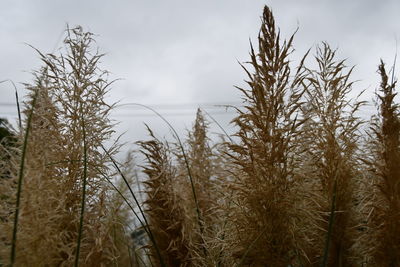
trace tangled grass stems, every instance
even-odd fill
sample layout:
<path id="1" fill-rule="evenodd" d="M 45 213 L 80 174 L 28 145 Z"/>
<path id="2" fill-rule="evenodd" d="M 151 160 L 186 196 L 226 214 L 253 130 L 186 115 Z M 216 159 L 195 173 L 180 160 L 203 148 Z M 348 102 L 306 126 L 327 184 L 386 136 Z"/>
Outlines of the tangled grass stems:
<path id="1" fill-rule="evenodd" d="M 126 240 L 127 250 L 128 251 L 129 261 L 130 267 L 134 267 L 133 264 L 133 260 L 131 252 L 131 246 L 129 244 L 129 240 Z M 127 239 L 127 234 L 124 226 L 123 228 L 122 228 L 125 235 L 124 234 L 125 238 L 126 239 Z"/>
<path id="2" fill-rule="evenodd" d="M 120 196 L 128 206 L 137 219 L 144 230 L 149 237 L 152 242 L 154 242 L 153 241 L 150 236 L 152 236 L 152 233 L 149 232 L 149 227 L 144 223 L 135 210 L 132 206 L 130 202 L 123 194 L 114 184 L 107 176 L 108 175 L 104 174 L 101 170 L 98 170 L 103 176 L 107 181 Z M 130 264 L 132 264 L 132 258 L 130 249 L 129 244 L 127 244 L 129 257 L 131 260 Z M 135 252 L 135 256 L 136 258 L 141 260 L 145 267 L 146 265 L 139 255 L 138 256 L 136 250 Z M 147 254 L 149 256 L 149 260 L 151 261 L 151 257 Z M 161 263 L 161 258 L 160 261 Z"/>
<path id="3" fill-rule="evenodd" d="M 224 134 L 229 140 L 231 144 L 235 144 L 236 146 L 236 142 L 233 139 L 226 131 L 216 119 L 204 109 L 201 109 L 221 130 Z M 229 217 L 227 214 L 224 219 L 223 225 L 222 228 L 222 233 L 220 237 L 220 240 L 223 241 L 225 240 L 226 234 L 226 230 L 229 218 Z M 222 259 L 224 253 L 222 249 L 218 255 L 217 262 L 217 267 L 220 267 L 222 264 Z M 228 210 L 229 210 L 233 200 L 232 201 L 233 195 L 233 191 L 232 189 L 229 195 Z"/>
<path id="4" fill-rule="evenodd" d="M 192 194 L 194 199 L 196 210 L 197 217 L 197 221 L 201 235 L 205 234 L 204 233 L 204 224 L 203 219 L 200 212 L 199 203 L 194 184 L 193 176 L 191 170 L 188 158 L 186 153 L 182 142 L 178 134 L 172 125 L 161 114 L 154 109 L 148 106 L 142 104 L 136 103 L 126 103 L 118 106 L 138 106 L 143 107 L 153 112 L 165 122 L 172 131 L 175 137 L 178 142 L 179 147 L 182 153 L 183 159 L 184 157 L 185 166 L 187 170 L 191 186 Z M 205 256 L 207 255 L 207 250 L 205 245 L 201 245 Z"/>
<path id="5" fill-rule="evenodd" d="M 243 265 L 248 254 L 251 250 L 253 247 L 262 236 L 266 230 L 264 228 L 264 230 L 260 232 L 258 236 L 251 242 L 243 254 L 240 260 L 236 266 L 237 267 L 241 267 Z"/>
<path id="6" fill-rule="evenodd" d="M 159 248 L 152 232 L 145 214 L 141 206 L 128 181 L 115 160 L 105 148 L 102 144 L 101 146 L 102 148 L 107 155 L 109 157 L 117 171 L 121 176 L 129 190 L 135 202 L 138 207 L 141 214 L 145 222 L 145 224 L 142 223 L 142 225 L 147 231 L 149 237 L 151 241 L 155 248 L 158 258 L 160 261 L 161 266 L 166 266 L 162 256 Z"/>
<path id="7" fill-rule="evenodd" d="M 140 151 L 145 158 L 146 163 L 143 167 L 143 172 L 149 178 L 145 181 L 147 198 L 144 204 L 147 206 L 146 212 L 153 232 L 167 266 L 192 266 L 194 256 L 190 240 L 191 232 L 196 233 L 196 225 L 190 230 L 188 236 L 186 230 L 187 214 L 184 209 L 183 200 L 177 193 L 175 189 L 177 175 L 176 174 L 176 167 L 171 163 L 170 152 L 168 144 L 162 142 L 156 138 L 151 130 L 147 126 L 151 140 L 137 142 L 141 147 Z M 159 266 L 156 257 L 155 259 L 156 266 Z M 151 246 L 150 250 L 155 250 Z"/>
<path id="8" fill-rule="evenodd" d="M 325 246 L 323 254 L 323 260 L 321 264 L 321 267 L 326 267 L 328 263 L 329 255 L 329 249 L 330 245 L 333 226 L 334 222 L 336 205 L 336 198 L 337 184 L 337 180 L 335 179 L 333 188 L 332 199 L 330 214 L 329 218 L 328 233 L 327 231 Z"/>
<path id="9" fill-rule="evenodd" d="M 110 183 L 113 188 L 121 197 L 128 206 L 135 216 L 136 218 L 142 226 L 144 230 L 148 233 L 148 230 L 146 226 L 140 218 L 136 211 L 134 209 L 131 204 L 128 200 L 122 193 L 114 184 L 104 173 L 102 173 L 103 177 Z"/>

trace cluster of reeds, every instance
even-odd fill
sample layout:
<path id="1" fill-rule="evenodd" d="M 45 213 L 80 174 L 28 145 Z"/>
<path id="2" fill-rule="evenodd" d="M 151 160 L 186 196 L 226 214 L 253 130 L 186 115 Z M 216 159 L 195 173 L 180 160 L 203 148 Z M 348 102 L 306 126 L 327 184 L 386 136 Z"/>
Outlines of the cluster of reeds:
<path id="1" fill-rule="evenodd" d="M 81 28 L 67 29 L 65 41 L 65 52 L 57 56 L 40 54 L 44 67 L 34 73 L 35 79 L 34 84 L 26 84 L 28 94 L 24 110 L 25 119 L 18 138 L 18 150 L 11 154 L 11 159 L 9 163 L 10 177 L 1 181 L 2 197 L 7 198 L 9 204 L 2 209 L 8 216 L 1 222 L 1 260 L 3 264 L 21 266 L 70 266 L 74 265 L 99 266 L 114 262 L 119 254 L 110 230 L 118 224 L 113 216 L 113 205 L 110 186 L 102 176 L 109 171 L 109 158 L 101 150 L 101 145 L 110 138 L 113 131 L 111 122 L 108 117 L 111 107 L 104 102 L 104 97 L 108 90 L 107 73 L 98 68 L 98 62 L 102 55 L 93 50 L 92 34 L 83 32 Z M 110 153 L 114 154 L 114 147 Z"/>
<path id="2" fill-rule="evenodd" d="M 379 69 L 382 79 L 382 94 L 380 98 L 380 120 L 375 120 L 369 139 L 363 139 L 362 121 L 357 112 L 365 103 L 349 96 L 355 86 L 351 78 L 352 68 L 347 67 L 344 60 L 338 60 L 335 52 L 326 42 L 317 48 L 315 57 L 316 69 L 306 67 L 308 51 L 293 72 L 290 58 L 294 36 L 282 42 L 271 11 L 266 7 L 263 14 L 261 30 L 258 39 L 258 52 L 251 46 L 249 68 L 242 66 L 248 75 L 248 88 L 238 88 L 243 94 L 244 108 L 237 109 L 238 116 L 232 121 L 238 132 L 221 145 L 223 153 L 212 152 L 200 142 L 192 141 L 199 140 L 198 119 L 190 136 L 188 146 L 179 148 L 189 156 L 177 155 L 187 163 L 178 163 L 187 182 L 176 186 L 179 190 L 174 193 L 184 195 L 186 201 L 175 204 L 183 206 L 188 217 L 193 219 L 189 236 L 194 232 L 202 236 L 199 244 L 203 246 L 203 251 L 194 248 L 192 243 L 190 264 L 196 266 L 198 256 L 203 257 L 203 266 L 397 266 L 400 253 L 398 245 L 397 222 L 399 209 L 396 176 L 400 170 L 398 162 L 399 132 L 399 117 L 397 106 L 393 103 L 395 82 L 389 83 L 382 64 Z M 222 219 L 207 223 L 202 196 L 208 189 L 208 207 Z M 221 242 L 206 243 L 208 233 L 204 229 L 216 226 L 217 230 L 211 234 Z M 207 174 L 210 162 L 203 155 L 219 164 L 214 170 L 214 175 Z M 209 257 L 213 249 L 220 252 L 217 257 Z M 199 169 L 203 175 L 202 184 L 198 181 Z M 373 152 L 370 159 L 366 154 L 367 150 Z M 196 208 L 201 216 L 194 216 Z M 218 199 L 213 199 L 212 195 L 219 195 Z M 194 154 L 196 146 L 200 151 Z M 217 259 L 210 262 L 204 259 Z"/>
<path id="3" fill-rule="evenodd" d="M 68 29 L 65 41 L 65 52 L 58 55 L 39 53 L 44 65 L 35 75 L 34 84 L 25 84 L 28 92 L 21 125 L 10 143 L 1 143 L 0 212 L 0 266 L 283 266 L 400 266 L 400 116 L 396 98 L 394 75 L 390 80 L 382 62 L 378 69 L 382 80 L 378 97 L 378 115 L 372 118 L 369 131 L 361 126 L 367 123 L 357 114 L 364 103 L 350 96 L 356 86 L 351 77 L 352 70 L 326 42 L 318 46 L 311 65 L 308 51 L 294 68 L 292 61 L 294 34 L 286 41 L 282 37 L 270 9 L 265 6 L 256 50 L 251 43 L 250 61 L 242 66 L 247 75 L 247 87 L 241 88 L 243 107 L 235 107 L 237 114 L 232 122 L 237 132 L 231 136 L 225 133 L 218 142 L 210 138 L 205 113 L 199 109 L 193 126 L 184 142 L 166 120 L 155 111 L 171 128 L 176 140 L 171 142 L 161 140 L 148 128 L 150 140 L 137 142 L 144 162 L 139 167 L 133 162 L 134 152 L 130 152 L 125 163 L 121 164 L 114 158 L 120 146 L 116 143 L 106 150 L 105 143 L 112 138 L 113 130 L 109 115 L 112 106 L 103 102 L 108 89 L 107 73 L 97 66 L 102 56 L 93 48 L 92 34 L 84 32 L 81 28 Z M 143 200 L 140 196 L 143 191 L 146 195 Z"/>

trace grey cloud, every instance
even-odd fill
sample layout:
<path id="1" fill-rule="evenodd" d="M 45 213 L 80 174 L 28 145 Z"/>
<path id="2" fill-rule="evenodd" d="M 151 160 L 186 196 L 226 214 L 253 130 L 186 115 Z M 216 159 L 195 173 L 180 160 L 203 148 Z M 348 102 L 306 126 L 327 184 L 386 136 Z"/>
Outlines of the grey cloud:
<path id="1" fill-rule="evenodd" d="M 16 82 L 27 82 L 32 78 L 27 72 L 41 65 L 34 51 L 21 43 L 26 42 L 45 52 L 50 52 L 60 44 L 59 38 L 67 23 L 73 26 L 78 24 L 97 34 L 97 42 L 103 52 L 107 53 L 102 62 L 103 67 L 112 72 L 112 78 L 123 78 L 114 85 L 110 95 L 110 101 L 118 100 L 151 104 L 168 103 L 241 101 L 233 85 L 241 85 L 246 77 L 236 61 L 248 61 L 249 37 L 256 42 L 263 5 L 268 4 L 272 8 L 283 36 L 289 36 L 299 26 L 294 45 L 296 50 L 293 57 L 296 62 L 308 48 L 326 40 L 335 47 L 339 47 L 338 55 L 349 59 L 348 65 L 356 64 L 355 79 L 361 79 L 360 88 L 377 86 L 376 66 L 381 57 L 388 61 L 392 60 L 395 50 L 395 36 L 400 34 L 397 12 L 400 10 L 400 2 L 396 0 L 381 1 L 367 0 L 346 1 L 342 0 L 319 1 L 315 0 L 256 1 L 224 0 L 187 1 L 183 0 L 155 1 L 124 0 L 116 1 L 79 1 L 25 0 L 15 1 L 4 1 L 0 14 L 1 49 L 0 80 L 11 78 Z M 1 102 L 14 102 L 13 89 L 1 83 Z M 132 125 L 140 124 L 144 120 L 122 117 L 121 129 L 125 127 L 134 135 Z M 170 118 L 178 125 L 190 125 L 195 111 L 192 116 Z M 219 116 L 226 126 L 230 116 Z M 10 108 L 0 107 L 0 112 L 10 112 Z M 151 119 L 157 126 L 158 120 Z"/>

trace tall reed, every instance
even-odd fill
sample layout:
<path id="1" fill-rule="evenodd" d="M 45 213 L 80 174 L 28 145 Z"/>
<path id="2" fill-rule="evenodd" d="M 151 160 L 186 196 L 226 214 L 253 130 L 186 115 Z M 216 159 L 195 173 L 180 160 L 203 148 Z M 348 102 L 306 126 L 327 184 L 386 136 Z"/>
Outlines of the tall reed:
<path id="1" fill-rule="evenodd" d="M 176 171 L 172 165 L 170 157 L 168 154 L 168 148 L 155 137 L 152 131 L 148 129 L 152 140 L 138 142 L 142 148 L 141 151 L 146 158 L 147 163 L 144 167 L 144 172 L 148 178 L 145 182 L 147 198 L 145 202 L 149 219 L 149 224 L 162 258 L 166 266 L 190 266 L 191 261 L 189 237 L 186 229 L 183 227 L 186 219 L 179 194 L 175 192 L 176 178 Z M 153 261 L 157 263 L 157 266 L 161 265 L 160 259 L 157 255 L 154 246 L 152 246 L 153 252 Z"/>
<path id="2" fill-rule="evenodd" d="M 357 152 L 360 141 L 358 130 L 362 121 L 357 117 L 356 113 L 363 102 L 348 99 L 354 84 L 350 80 L 352 68 L 346 69 L 344 61 L 336 60 L 336 52 L 331 49 L 328 44 L 324 43 L 317 50 L 315 59 L 318 65 L 318 70 L 310 70 L 307 77 L 306 104 L 306 112 L 307 121 L 304 132 L 303 141 L 307 149 L 302 172 L 306 179 L 305 184 L 310 194 L 309 208 L 315 217 L 310 223 L 308 236 L 313 252 L 309 252 L 308 257 L 312 265 L 317 266 L 322 262 L 327 263 L 323 266 L 355 266 L 356 262 L 353 248 L 357 235 L 355 228 L 357 221 L 357 212 L 354 205 L 356 200 L 354 195 L 357 189 L 358 180 L 360 180 L 360 165 Z"/>
<path id="3" fill-rule="evenodd" d="M 187 152 L 187 159 L 191 172 L 194 188 L 197 196 L 197 200 L 202 222 L 202 231 L 196 227 L 197 225 L 196 206 L 192 199 L 192 194 L 191 185 L 187 178 L 189 174 L 182 154 L 178 148 L 177 153 L 178 161 L 179 191 L 184 195 L 184 207 L 187 215 L 186 228 L 195 229 L 189 232 L 193 251 L 192 255 L 196 255 L 193 264 L 197 266 L 213 265 L 217 264 L 220 251 L 217 238 L 221 222 L 220 210 L 218 207 L 218 198 L 222 196 L 219 191 L 219 182 L 220 178 L 217 173 L 217 169 L 220 167 L 218 158 L 214 153 L 211 141 L 208 136 L 208 121 L 204 118 L 202 110 L 198 109 L 192 129 L 188 133 L 188 137 L 185 143 L 185 149 Z"/>
<path id="4" fill-rule="evenodd" d="M 38 92 L 35 108 L 31 120 L 31 133 L 26 143 L 26 163 L 23 169 L 25 176 L 21 197 L 20 212 L 20 219 L 18 223 L 18 240 L 15 252 L 15 264 L 25 266 L 73 265 L 77 252 L 77 245 L 80 241 L 79 266 L 97 266 L 111 261 L 115 254 L 115 249 L 110 230 L 115 222 L 108 212 L 110 207 L 109 198 L 109 186 L 101 177 L 100 171 L 107 172 L 109 163 L 108 158 L 100 152 L 101 144 L 110 138 L 113 131 L 111 122 L 108 117 L 111 106 L 103 102 L 108 89 L 107 73 L 98 68 L 98 63 L 102 55 L 92 51 L 93 40 L 92 34 L 84 32 L 80 27 L 66 30 L 64 54 L 56 55 L 38 52 L 45 66 L 35 74 L 36 79 L 33 85 L 26 84 L 26 88 L 31 92 L 28 96 L 28 104 L 24 114 L 28 113 L 35 99 L 34 92 Z M 85 179 L 87 183 L 84 200 L 82 194 L 83 190 L 82 186 Z M 79 218 L 82 218 L 81 238 L 79 238 Z M 85 122 L 85 139 L 82 130 L 82 118 Z M 81 215 L 82 203 L 86 206 Z M 2 252 L 7 250 L 7 246 L 2 247 Z M 4 226 L 7 231 L 7 222 Z"/>
<path id="5" fill-rule="evenodd" d="M 295 187 L 296 153 L 296 140 L 300 133 L 300 127 L 304 121 L 298 115 L 303 90 L 299 86 L 303 78 L 302 61 L 295 74 L 291 75 L 291 69 L 289 65 L 289 56 L 292 51 L 293 34 L 288 40 L 281 43 L 279 31 L 276 29 L 273 14 L 269 8 L 265 6 L 258 41 L 258 53 L 251 47 L 251 60 L 249 64 L 253 68 L 253 72 L 243 67 L 248 75 L 248 89 L 238 88 L 242 92 L 245 105 L 245 110 L 238 110 L 238 115 L 232 122 L 240 129 L 236 134 L 240 142 L 230 145 L 231 150 L 230 154 L 236 167 L 236 174 L 232 185 L 235 192 L 235 208 L 230 217 L 234 234 L 233 245 L 235 249 L 234 256 L 243 264 L 247 266 L 287 266 L 296 262 L 301 256 L 297 247 L 296 232 L 296 221 L 298 217 L 298 211 L 295 207 L 296 197 Z"/>
<path id="6" fill-rule="evenodd" d="M 365 260 L 368 266 L 399 266 L 400 260 L 400 217 L 400 126 L 399 105 L 394 101 L 397 94 L 395 91 L 396 85 L 395 80 L 388 77 L 384 63 L 381 61 L 378 70 L 381 80 L 379 93 L 377 94 L 379 107 L 378 116 L 373 119 L 367 147 L 371 157 L 364 157 L 369 171 L 368 175 L 369 181 L 368 186 L 364 193 L 368 198 L 366 215 L 368 215 L 364 235 L 363 245 Z"/>

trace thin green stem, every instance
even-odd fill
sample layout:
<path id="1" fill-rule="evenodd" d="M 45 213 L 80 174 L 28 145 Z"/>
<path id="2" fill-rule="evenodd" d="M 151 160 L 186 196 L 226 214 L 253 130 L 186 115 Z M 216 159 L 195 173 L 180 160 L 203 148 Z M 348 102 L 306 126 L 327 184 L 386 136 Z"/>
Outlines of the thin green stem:
<path id="1" fill-rule="evenodd" d="M 81 204 L 81 208 L 79 225 L 78 236 L 76 252 L 75 258 L 75 262 L 74 266 L 77 267 L 79 266 L 79 260 L 81 243 L 83 231 L 83 226 L 85 207 L 86 196 L 87 176 L 87 150 L 86 135 L 85 122 L 84 120 L 82 106 L 81 107 L 81 115 L 83 139 L 84 161 L 83 178 L 82 195 Z"/>
<path id="2" fill-rule="evenodd" d="M 24 140 L 21 157 L 17 189 L 16 204 L 14 220 L 13 231 L 11 251 L 10 262 L 11 267 L 15 264 L 16 251 L 16 247 L 18 227 L 19 215 L 21 197 L 22 189 L 23 177 L 25 164 L 25 160 L 28 141 L 31 125 L 34 110 L 37 98 L 39 93 L 39 89 L 36 89 L 33 99 L 31 109 L 29 113 L 27 123 L 27 127 L 25 133 Z"/>
<path id="3" fill-rule="evenodd" d="M 147 234 L 149 234 L 148 230 L 146 226 L 140 218 L 139 216 L 134 209 L 130 203 L 122 193 L 112 182 L 101 170 L 98 170 L 103 176 L 112 186 L 123 199 L 128 206 L 134 214 L 136 218 L 137 218 L 139 222 L 142 226 L 144 230 L 145 230 Z"/>

